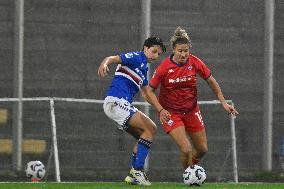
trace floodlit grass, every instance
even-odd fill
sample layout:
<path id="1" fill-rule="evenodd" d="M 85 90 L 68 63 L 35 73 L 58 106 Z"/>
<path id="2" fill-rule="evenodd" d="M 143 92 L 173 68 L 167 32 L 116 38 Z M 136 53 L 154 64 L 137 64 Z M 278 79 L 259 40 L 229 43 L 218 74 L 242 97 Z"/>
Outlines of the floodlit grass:
<path id="1" fill-rule="evenodd" d="M 147 187 L 139 186 L 126 185 L 123 183 L 118 183 L 120 182 L 114 183 L 95 182 L 93 183 L 0 183 L 0 189 L 135 189 L 139 188 L 160 189 L 177 189 L 188 188 L 190 186 L 179 183 L 152 183 L 152 186 Z M 274 183 L 275 184 L 261 183 L 241 183 L 237 184 L 233 183 L 206 183 L 200 187 L 191 187 L 189 188 L 212 189 L 284 189 L 284 183 L 280 184 Z"/>

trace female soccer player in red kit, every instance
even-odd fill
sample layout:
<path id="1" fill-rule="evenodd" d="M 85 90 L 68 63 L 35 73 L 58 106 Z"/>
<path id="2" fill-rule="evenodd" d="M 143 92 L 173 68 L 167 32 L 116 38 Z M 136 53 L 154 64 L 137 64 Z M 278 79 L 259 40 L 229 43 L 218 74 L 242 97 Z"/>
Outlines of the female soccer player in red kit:
<path id="1" fill-rule="evenodd" d="M 166 133 L 168 133 L 178 146 L 181 153 L 180 157 L 184 169 L 193 164 L 197 164 L 207 151 L 208 150 L 206 133 L 204 124 L 202 120 L 202 116 L 197 101 L 197 74 L 207 81 L 208 84 L 216 95 L 225 110 L 234 117 L 238 113 L 235 108 L 228 104 L 227 104 L 220 88 L 217 82 L 212 75 L 208 67 L 198 58 L 190 53 L 191 43 L 186 31 L 180 27 L 178 27 L 171 39 L 173 54 L 165 59 L 157 68 L 149 84 L 153 91 L 155 89 L 160 85 L 159 101 L 163 108 L 159 113 L 163 117 L 167 117 L 169 111 L 171 120 L 167 122 L 163 122 L 163 127 Z M 192 139 L 192 146 L 187 136 L 187 135 Z"/>

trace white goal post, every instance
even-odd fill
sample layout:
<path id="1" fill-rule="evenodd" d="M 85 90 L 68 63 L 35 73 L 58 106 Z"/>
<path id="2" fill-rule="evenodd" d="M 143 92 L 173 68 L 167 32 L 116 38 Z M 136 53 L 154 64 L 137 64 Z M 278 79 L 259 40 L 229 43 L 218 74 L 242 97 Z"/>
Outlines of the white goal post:
<path id="1" fill-rule="evenodd" d="M 12 102 L 33 101 L 45 101 L 49 102 L 50 106 L 51 123 L 52 135 L 53 154 L 54 158 L 55 172 L 56 181 L 61 182 L 60 172 L 60 168 L 58 150 L 57 140 L 56 129 L 56 124 L 55 109 L 54 105 L 55 101 L 68 102 L 94 103 L 103 104 L 103 100 L 87 99 L 68 98 L 48 97 L 32 97 L 30 98 L 0 98 L 0 102 Z M 232 158 L 234 182 L 238 183 L 238 176 L 237 157 L 236 142 L 235 121 L 235 117 L 231 116 L 230 117 L 231 139 Z M 203 105 L 201 104 L 214 105 L 219 104 L 221 103 L 217 100 L 214 100 L 210 101 L 198 101 L 198 104 Z M 133 102 L 134 105 L 150 106 L 150 104 L 146 102 Z M 225 101 L 233 106 L 234 106 L 234 104 L 232 100 L 227 100 Z"/>

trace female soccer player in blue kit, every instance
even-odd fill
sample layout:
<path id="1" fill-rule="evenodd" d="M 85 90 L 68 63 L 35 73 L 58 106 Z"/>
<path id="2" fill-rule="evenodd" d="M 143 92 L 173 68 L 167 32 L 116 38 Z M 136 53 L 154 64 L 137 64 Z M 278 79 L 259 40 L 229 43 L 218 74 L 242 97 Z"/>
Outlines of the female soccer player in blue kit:
<path id="1" fill-rule="evenodd" d="M 145 160 L 149 152 L 152 141 L 157 128 L 154 122 L 147 116 L 132 105 L 133 97 L 141 90 L 142 95 L 149 103 L 153 105 L 158 112 L 164 109 L 163 108 L 158 101 L 155 95 L 149 87 L 147 87 L 148 83 L 147 74 L 148 69 L 147 62 L 151 63 L 157 59 L 166 49 L 161 39 L 157 37 L 150 37 L 145 40 L 142 51 L 130 52 L 129 53 L 106 57 L 102 62 L 98 70 L 98 75 L 104 78 L 109 70 L 108 65 L 113 64 L 118 64 L 115 74 L 106 96 L 103 107 L 106 115 L 118 124 L 118 128 L 126 131 L 138 140 L 134 147 L 132 157 L 132 168 L 125 180 L 126 183 L 145 185 L 151 185 L 144 171 L 144 166 Z M 167 116 L 163 110 L 163 116 L 160 117 L 161 121 L 166 122 L 169 120 Z"/>

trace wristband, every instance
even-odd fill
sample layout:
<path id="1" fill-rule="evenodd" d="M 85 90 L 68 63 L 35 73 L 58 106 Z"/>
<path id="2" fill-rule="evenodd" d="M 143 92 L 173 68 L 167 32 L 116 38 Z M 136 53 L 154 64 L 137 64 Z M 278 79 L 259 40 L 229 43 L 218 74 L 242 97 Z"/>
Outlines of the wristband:
<path id="1" fill-rule="evenodd" d="M 163 107 L 159 112 L 160 114 L 162 110 L 163 110 L 165 109 Z"/>

